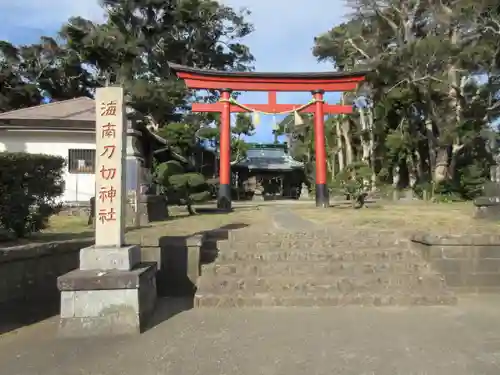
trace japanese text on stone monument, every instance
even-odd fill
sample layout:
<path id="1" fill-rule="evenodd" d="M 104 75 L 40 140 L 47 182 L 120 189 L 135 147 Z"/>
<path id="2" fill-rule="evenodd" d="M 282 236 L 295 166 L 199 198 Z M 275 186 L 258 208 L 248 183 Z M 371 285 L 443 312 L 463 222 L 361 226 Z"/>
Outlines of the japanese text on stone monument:
<path id="1" fill-rule="evenodd" d="M 123 183 L 124 179 L 124 150 L 126 137 L 124 124 L 123 89 L 114 87 L 97 89 L 96 98 L 96 214 L 96 246 L 121 246 L 123 243 L 124 221 L 122 217 L 124 193 Z"/>

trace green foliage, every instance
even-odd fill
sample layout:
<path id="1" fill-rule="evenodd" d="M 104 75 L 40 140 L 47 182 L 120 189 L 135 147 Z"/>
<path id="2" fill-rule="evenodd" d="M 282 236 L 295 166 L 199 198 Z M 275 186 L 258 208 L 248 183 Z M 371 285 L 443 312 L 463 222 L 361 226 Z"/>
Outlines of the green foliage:
<path id="1" fill-rule="evenodd" d="M 184 156 L 189 155 L 191 151 L 197 142 L 196 137 L 196 128 L 191 124 L 183 123 L 170 123 L 163 127 L 159 129 L 158 134 L 161 137 L 167 140 L 170 146 L 176 152 Z"/>
<path id="2" fill-rule="evenodd" d="M 79 18 L 72 18 L 63 28 L 61 34 L 68 42 L 70 48 L 78 52 L 85 62 L 96 68 L 98 81 L 101 85 L 117 83 L 123 84 L 130 94 L 131 105 L 140 112 L 149 115 L 161 126 L 173 121 L 178 121 L 182 116 L 176 110 L 186 108 L 193 97 L 183 83 L 170 74 L 168 61 L 189 66 L 194 66 L 219 70 L 230 70 L 243 71 L 249 69 L 253 59 L 247 47 L 239 42 L 242 38 L 252 32 L 253 28 L 245 19 L 250 12 L 244 10 L 238 12 L 229 7 L 218 2 L 193 0 L 179 1 L 151 1 L 147 0 L 131 1 L 103 0 L 103 5 L 109 20 L 101 25 Z M 218 97 L 212 92 L 205 100 L 212 101 Z"/>
<path id="3" fill-rule="evenodd" d="M 371 168 L 366 163 L 354 163 L 347 166 L 343 171 L 336 175 L 333 183 L 330 187 L 333 191 L 337 190 L 342 192 L 344 196 L 348 197 L 352 202 L 353 208 L 363 208 L 367 193 L 371 188 Z"/>
<path id="4" fill-rule="evenodd" d="M 183 173 L 185 174 L 172 175 L 169 179 L 169 184 L 172 188 L 177 189 L 187 188 L 193 190 L 193 189 L 206 188 L 207 183 L 205 179 L 202 174 L 196 173 Z"/>
<path id="5" fill-rule="evenodd" d="M 190 206 L 194 203 L 200 203 L 211 198 L 210 186 L 207 182 L 204 176 L 198 173 L 186 173 L 181 164 L 176 161 L 168 161 L 157 165 L 155 173 L 156 182 L 161 186 L 162 193 L 167 197 L 167 202 L 171 204 L 186 205 L 190 213 L 195 213 Z"/>
<path id="6" fill-rule="evenodd" d="M 171 176 L 180 174 L 184 173 L 184 169 L 178 161 L 173 160 L 161 163 L 156 166 L 155 175 L 157 181 L 160 185 L 165 186 L 169 186 L 169 180 Z"/>
<path id="7" fill-rule="evenodd" d="M 190 198 L 192 202 L 197 202 L 202 203 L 200 202 L 205 202 L 211 198 L 211 192 L 207 191 L 201 191 L 203 192 L 194 193 L 190 194 Z"/>
<path id="8" fill-rule="evenodd" d="M 255 131 L 255 127 L 253 123 L 252 119 L 249 114 L 245 113 L 237 113 L 235 124 L 232 128 L 232 132 L 238 139 L 244 136 L 252 136 Z"/>
<path id="9" fill-rule="evenodd" d="M 45 228 L 49 217 L 58 211 L 59 207 L 57 200 L 62 194 L 64 190 L 63 173 L 65 162 L 63 158 L 49 155 L 20 153 L 13 153 L 1 152 L 0 157 L 0 228 L 18 237 L 22 237 Z"/>
<path id="10" fill-rule="evenodd" d="M 486 146 L 492 125 L 500 116 L 500 60 L 497 55 L 500 48 L 499 28 L 500 12 L 497 1 L 487 0 L 480 2 L 469 0 L 455 2 L 409 1 L 369 2 L 365 0 L 348 0 L 353 11 L 346 22 L 316 37 L 313 53 L 320 61 L 329 61 L 342 71 L 373 69 L 367 76 L 367 81 L 356 93 L 343 95 L 344 103 L 355 102 L 359 110 L 349 117 L 352 127 L 338 139 L 338 128 L 332 127 L 325 137 L 332 157 L 341 152 L 345 163 L 367 160 L 379 182 L 405 189 L 411 187 L 420 197 L 430 190 L 435 199 L 471 199 L 480 193 L 482 185 L 488 178 L 494 150 Z M 339 141 L 343 146 L 332 151 Z M 358 106 L 361 98 L 364 103 Z M 368 147 L 369 157 L 365 154 Z"/>
<path id="11" fill-rule="evenodd" d="M 434 186 L 432 200 L 439 203 L 449 203 L 463 201 L 462 197 L 456 192 L 453 185 L 449 181 L 445 181 Z"/>
<path id="12" fill-rule="evenodd" d="M 219 2 L 206 0 L 164 1 L 136 0 L 102 0 L 102 5 L 106 21 L 100 24 L 80 17 L 72 17 L 62 26 L 57 39 L 42 36 L 38 43 L 24 46 L 15 46 L 5 41 L 0 41 L 0 112 L 40 104 L 40 92 L 45 90 L 55 101 L 84 96 L 91 96 L 95 87 L 117 84 L 124 86 L 129 105 L 161 126 L 173 122 L 194 123 L 184 118 L 191 116 L 185 112 L 193 98 L 193 93 L 188 91 L 182 81 L 178 80 L 170 72 L 168 61 L 190 66 L 220 70 L 244 71 L 250 69 L 254 59 L 247 47 L 241 43 L 241 39 L 253 31 L 253 27 L 246 19 L 249 14 L 247 10 L 237 11 Z M 199 100 L 212 101 L 217 99 L 218 93 L 213 92 Z M 203 118 L 211 118 L 202 114 Z"/>
<path id="13" fill-rule="evenodd" d="M 18 48 L 5 41 L 0 41 L 0 112 L 8 111 L 39 104 L 41 97 L 36 85 L 23 79 L 22 68 Z"/>

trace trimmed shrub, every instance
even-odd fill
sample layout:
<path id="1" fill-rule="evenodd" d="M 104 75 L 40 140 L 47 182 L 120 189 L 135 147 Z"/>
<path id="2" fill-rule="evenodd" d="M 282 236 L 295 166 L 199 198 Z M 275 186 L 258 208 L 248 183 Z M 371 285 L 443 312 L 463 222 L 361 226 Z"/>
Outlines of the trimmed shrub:
<path id="1" fill-rule="evenodd" d="M 190 214 L 194 213 L 191 207 L 193 203 L 199 203 L 207 200 L 211 198 L 210 189 L 204 176 L 198 173 L 186 173 L 181 165 L 176 161 L 170 161 L 158 165 L 156 168 L 156 180 L 161 186 L 162 193 L 167 197 L 167 204 L 186 205 Z"/>
<path id="2" fill-rule="evenodd" d="M 47 226 L 49 217 L 58 211 L 60 207 L 56 199 L 64 193 L 63 169 L 66 161 L 61 157 L 39 154 L 0 152 L 0 229 L 18 237 L 23 237 L 31 233 L 39 231 Z"/>

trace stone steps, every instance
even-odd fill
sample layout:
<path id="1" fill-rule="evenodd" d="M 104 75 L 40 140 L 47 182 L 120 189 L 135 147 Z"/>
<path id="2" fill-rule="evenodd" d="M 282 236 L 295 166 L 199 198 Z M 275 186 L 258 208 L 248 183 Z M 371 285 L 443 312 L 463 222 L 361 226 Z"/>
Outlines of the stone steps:
<path id="1" fill-rule="evenodd" d="M 252 277 L 256 276 L 263 277 L 271 277 L 276 275 L 289 276 L 300 276 L 305 277 L 309 275 L 354 276 L 360 276 L 374 274 L 419 274 L 431 272 L 428 263 L 418 260 L 408 261 L 378 262 L 374 261 L 368 262 L 344 261 L 276 261 L 271 263 L 262 261 L 232 262 L 225 263 L 219 262 L 202 266 L 202 276 L 229 276 Z"/>
<path id="2" fill-rule="evenodd" d="M 333 306 L 356 305 L 381 306 L 392 305 L 439 305 L 457 303 L 454 295 L 448 292 L 443 278 L 432 270 L 419 252 L 412 249 L 407 240 L 403 240 L 393 232 L 374 232 L 344 231 L 338 234 L 327 231 L 291 232 L 279 231 L 271 233 L 245 229 L 240 231 L 225 233 L 221 236 L 212 233 L 211 245 L 202 250 L 202 258 L 208 261 L 202 267 L 195 296 L 195 307 L 261 307 L 284 306 Z"/>
<path id="3" fill-rule="evenodd" d="M 327 248 L 342 247 L 371 248 L 401 246 L 408 246 L 411 241 L 393 239 L 389 238 L 384 239 L 376 238 L 365 238 L 363 241 L 346 238 L 323 238 L 319 239 L 311 238 L 280 238 L 276 235 L 268 239 L 257 236 L 253 236 L 249 235 L 246 239 L 231 240 L 223 239 L 218 240 L 214 239 L 206 241 L 217 241 L 219 246 L 223 248 L 229 248 L 235 246 L 241 249 L 278 248 L 310 248 L 310 246 Z"/>
<path id="4" fill-rule="evenodd" d="M 217 259 L 217 263 L 242 262 L 272 262 L 283 261 L 296 262 L 319 261 L 325 261 L 329 262 L 342 261 L 371 262 L 418 261 L 422 260 L 420 255 L 416 252 L 406 249 L 395 249 L 391 250 L 377 249 L 364 250 L 362 249 L 352 249 L 348 250 L 343 248 L 331 249 L 333 248 L 317 248 L 313 249 L 284 249 L 278 250 L 270 249 L 266 250 L 260 249 L 253 250 L 255 251 L 235 249 L 231 250 L 223 249 L 218 249 Z"/>
<path id="5" fill-rule="evenodd" d="M 426 291 L 442 289 L 444 280 L 438 275 L 434 274 L 423 275 L 382 273 L 378 274 L 345 277 L 339 276 L 328 276 L 310 275 L 306 277 L 282 276 L 255 277 L 245 276 L 207 276 L 202 278 L 198 286 L 198 290 L 201 294 L 208 293 L 237 293 L 241 292 L 250 293 L 280 293 L 293 291 L 299 293 L 313 293 L 317 292 L 328 293 L 354 293 L 369 292 L 380 293 L 389 290 L 405 291 L 420 290 Z"/>
<path id="6" fill-rule="evenodd" d="M 332 293 L 302 294 L 292 293 L 276 295 L 268 294 L 224 294 L 220 293 L 212 294 L 208 293 L 204 294 L 198 293 L 195 295 L 194 306 L 197 308 L 211 308 L 274 307 L 327 307 L 355 305 L 360 306 L 421 306 L 454 305 L 457 301 L 454 294 L 448 292 L 434 293 L 436 292 L 418 293 L 398 292 L 391 291 L 386 293 Z"/>
<path id="7" fill-rule="evenodd" d="M 403 239 L 397 234 L 391 231 L 372 233 L 374 232 L 346 231 L 339 233 L 332 233 L 329 231 L 310 231 L 302 233 L 294 232 L 264 232 L 253 229 L 243 229 L 229 232 L 215 231 L 211 232 L 206 235 L 206 241 L 218 241 L 223 245 L 236 245 L 244 247 L 261 246 L 267 245 L 273 248 L 277 246 L 292 247 L 302 245 L 306 245 L 325 246 L 329 247 L 342 245 L 347 246 L 367 247 L 388 246 L 399 245 L 410 241 Z"/>

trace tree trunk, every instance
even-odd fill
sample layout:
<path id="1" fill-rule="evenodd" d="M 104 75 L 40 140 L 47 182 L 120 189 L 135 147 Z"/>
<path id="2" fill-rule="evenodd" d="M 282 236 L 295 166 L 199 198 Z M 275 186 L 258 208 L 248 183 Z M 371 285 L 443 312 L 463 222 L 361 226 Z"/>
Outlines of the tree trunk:
<path id="1" fill-rule="evenodd" d="M 427 118 L 425 122 L 426 130 L 426 136 L 428 144 L 429 160 L 429 169 L 432 176 L 432 182 L 436 182 L 437 157 L 437 150 L 436 152 L 437 147 L 433 129 L 433 123 L 431 119 Z"/>
<path id="2" fill-rule="evenodd" d="M 375 142 L 374 137 L 374 119 L 373 108 L 369 108 L 368 113 L 368 125 L 370 133 L 369 149 L 370 151 L 370 163 L 372 171 L 372 175 L 371 179 L 372 185 L 372 189 L 375 189 L 376 185 L 376 179 L 377 179 L 375 167 L 375 158 L 374 149 L 375 151 L 374 142 Z"/>
<path id="3" fill-rule="evenodd" d="M 448 68 L 449 98 L 450 96 L 450 112 L 448 117 L 448 131 L 455 131 L 461 122 L 462 120 L 462 94 L 466 81 L 465 77 L 459 78 L 460 73 L 454 64 L 450 64 Z M 443 180 L 451 178 L 455 173 L 449 169 L 453 169 L 456 163 L 450 164 L 453 158 L 462 147 L 460 140 L 457 135 L 450 147 L 444 147 L 438 150 L 436 164 L 436 170 L 434 174 L 435 182 L 442 182 Z M 450 41 L 452 45 L 457 46 L 460 41 L 460 37 L 458 27 L 454 25 L 452 27 Z"/>
<path id="4" fill-rule="evenodd" d="M 396 165 L 393 170 L 392 173 L 392 177 L 393 183 L 392 181 L 393 191 L 393 200 L 399 200 L 399 190 L 398 192 L 400 177 L 400 169 L 399 165 Z"/>
<path id="5" fill-rule="evenodd" d="M 333 181 L 335 180 L 336 172 L 336 154 L 334 153 L 332 153 L 331 158 L 331 180 Z"/>
<path id="6" fill-rule="evenodd" d="M 369 139 L 366 138 L 369 130 L 365 116 L 364 109 L 360 108 L 359 110 L 361 127 L 361 133 L 362 155 L 362 162 L 366 164 L 366 165 L 370 165 L 370 156 L 371 156 Z M 365 188 L 369 187 L 371 180 L 367 177 L 363 179 L 363 183 Z"/>
<path id="7" fill-rule="evenodd" d="M 341 127 L 341 120 L 337 119 L 335 129 L 336 127 L 337 143 L 337 149 L 338 147 L 337 155 L 339 166 L 339 172 L 343 171 L 345 167 L 345 163 L 344 159 L 343 148 L 342 136 Z"/>
<path id="8" fill-rule="evenodd" d="M 370 149 L 370 143 L 368 139 L 366 139 L 366 135 L 368 130 L 369 130 L 365 116 L 364 109 L 360 108 L 359 110 L 361 126 L 362 134 L 361 138 L 362 148 L 362 160 L 364 163 L 369 164 L 370 154 L 371 154 Z"/>
<path id="9" fill-rule="evenodd" d="M 436 156 L 435 167 L 433 175 L 433 179 L 434 183 L 438 184 L 444 182 L 448 177 L 449 156 L 449 151 L 448 147 L 440 147 L 437 151 Z"/>
<path id="10" fill-rule="evenodd" d="M 416 155 L 408 155 L 407 158 L 407 162 L 409 178 L 409 186 L 413 194 L 413 198 L 415 196 L 414 194 L 418 181 L 418 162 L 415 156 Z"/>
<path id="11" fill-rule="evenodd" d="M 342 131 L 342 135 L 343 135 L 346 147 L 346 161 L 347 165 L 351 165 L 353 163 L 354 159 L 353 151 L 352 142 L 350 131 L 350 122 L 348 118 L 343 116 L 341 129 Z"/>

